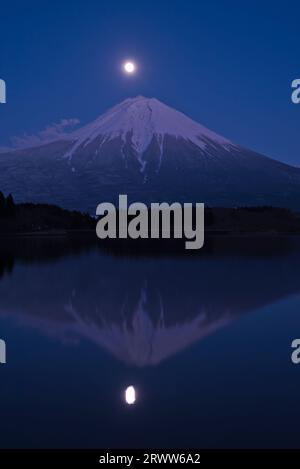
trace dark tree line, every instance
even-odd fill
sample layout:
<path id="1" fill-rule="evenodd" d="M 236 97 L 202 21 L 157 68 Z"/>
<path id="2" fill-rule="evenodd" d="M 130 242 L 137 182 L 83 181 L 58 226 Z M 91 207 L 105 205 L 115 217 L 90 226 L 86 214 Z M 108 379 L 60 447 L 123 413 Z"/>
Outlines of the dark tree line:
<path id="1" fill-rule="evenodd" d="M 4 195 L 0 190 L 0 217 L 11 217 L 15 215 L 16 210 L 16 206 L 12 195 L 10 193 L 6 198 Z"/>

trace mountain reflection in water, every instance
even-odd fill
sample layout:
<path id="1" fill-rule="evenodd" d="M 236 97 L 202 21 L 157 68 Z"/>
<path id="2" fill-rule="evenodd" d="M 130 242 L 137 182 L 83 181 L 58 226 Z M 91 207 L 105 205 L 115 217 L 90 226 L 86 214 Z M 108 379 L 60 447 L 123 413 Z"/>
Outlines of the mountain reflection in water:
<path id="1" fill-rule="evenodd" d="M 121 257 L 110 255 L 93 246 L 88 249 L 81 245 L 78 250 L 62 247 L 50 250 L 47 241 L 40 241 L 38 248 L 34 241 L 27 241 L 26 246 L 2 250 L 2 277 L 0 281 L 0 315 L 27 327 L 34 328 L 67 344 L 86 339 L 109 352 L 119 360 L 135 367 L 144 367 L 158 364 L 238 318 L 242 315 L 299 292 L 300 286 L 300 245 L 298 239 L 276 238 L 272 241 L 265 239 L 220 239 L 211 242 L 201 256 L 161 257 Z"/>

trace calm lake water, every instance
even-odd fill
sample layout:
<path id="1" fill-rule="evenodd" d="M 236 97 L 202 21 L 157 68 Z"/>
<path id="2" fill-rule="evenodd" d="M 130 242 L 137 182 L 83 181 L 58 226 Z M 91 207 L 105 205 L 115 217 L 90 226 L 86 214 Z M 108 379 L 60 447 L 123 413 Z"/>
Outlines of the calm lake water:
<path id="1" fill-rule="evenodd" d="M 300 336 L 300 239 L 295 238 L 221 238 L 210 241 L 199 255 L 126 257 L 105 252 L 96 246 L 77 242 L 70 245 L 61 240 L 23 240 L 1 245 L 0 294 L 0 337 L 7 343 L 7 365 L 0 365 L 0 447 L 132 448 L 191 447 L 196 448 L 299 447 L 300 407 L 299 403 L 300 367 L 291 363 L 291 341 Z M 124 392 L 130 384 L 136 389 L 136 402 L 132 405 L 126 404 Z"/>

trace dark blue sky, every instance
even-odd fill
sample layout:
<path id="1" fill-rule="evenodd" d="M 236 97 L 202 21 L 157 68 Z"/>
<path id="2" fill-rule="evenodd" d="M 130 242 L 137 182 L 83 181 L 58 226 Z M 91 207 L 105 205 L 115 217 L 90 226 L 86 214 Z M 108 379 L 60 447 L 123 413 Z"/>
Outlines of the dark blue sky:
<path id="1" fill-rule="evenodd" d="M 75 117 L 85 123 L 128 96 L 143 95 L 158 98 L 233 141 L 281 160 L 300 166 L 300 141 L 299 137 L 300 106 L 291 103 L 291 80 L 300 77 L 299 44 L 299 25 L 300 3 L 295 1 L 189 1 L 99 1 L 85 0 L 13 1 L 0 3 L 0 78 L 6 79 L 8 90 L 8 104 L 0 106 L 0 145 L 7 144 L 9 137 L 24 132 L 33 133 L 60 119 Z M 126 57 L 133 57 L 139 65 L 139 72 L 133 77 L 124 77 L 120 71 L 120 63 Z"/>

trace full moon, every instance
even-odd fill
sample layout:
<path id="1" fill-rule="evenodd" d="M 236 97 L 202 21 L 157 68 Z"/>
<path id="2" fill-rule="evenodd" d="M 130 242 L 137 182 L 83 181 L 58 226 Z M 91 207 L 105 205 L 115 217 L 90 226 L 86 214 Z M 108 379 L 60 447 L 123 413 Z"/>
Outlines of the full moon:
<path id="1" fill-rule="evenodd" d="M 132 405 L 135 403 L 136 399 L 136 392 L 134 387 L 132 386 L 128 386 L 125 391 L 125 402 L 130 405 Z"/>
<path id="2" fill-rule="evenodd" d="M 123 66 L 124 71 L 128 74 L 132 74 L 136 71 L 136 67 L 135 63 L 131 61 L 128 61 L 124 63 Z"/>

